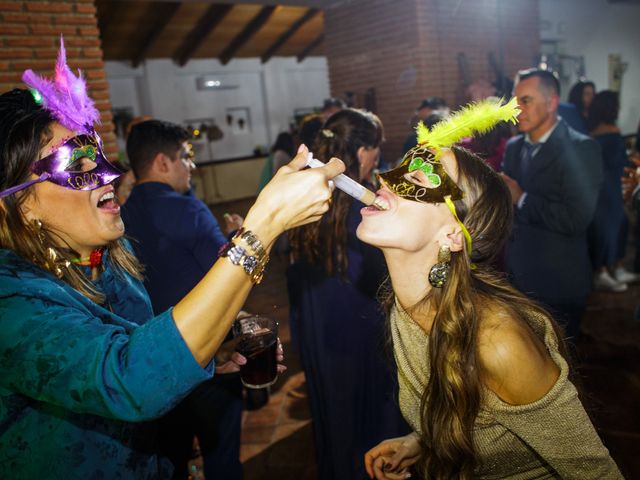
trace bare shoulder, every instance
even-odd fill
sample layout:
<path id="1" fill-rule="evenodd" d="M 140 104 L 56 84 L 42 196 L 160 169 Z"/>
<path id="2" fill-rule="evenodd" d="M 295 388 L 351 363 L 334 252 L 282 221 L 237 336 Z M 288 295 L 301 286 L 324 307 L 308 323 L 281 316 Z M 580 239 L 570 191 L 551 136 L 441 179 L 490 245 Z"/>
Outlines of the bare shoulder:
<path id="1" fill-rule="evenodd" d="M 513 405 L 522 405 L 534 402 L 540 399 L 553 387 L 560 373 L 560 369 L 551 358 L 542 340 L 538 338 L 530 327 L 513 313 L 503 307 L 494 304 L 486 306 L 483 313 L 478 334 L 478 356 L 484 384 L 506 403 Z"/>

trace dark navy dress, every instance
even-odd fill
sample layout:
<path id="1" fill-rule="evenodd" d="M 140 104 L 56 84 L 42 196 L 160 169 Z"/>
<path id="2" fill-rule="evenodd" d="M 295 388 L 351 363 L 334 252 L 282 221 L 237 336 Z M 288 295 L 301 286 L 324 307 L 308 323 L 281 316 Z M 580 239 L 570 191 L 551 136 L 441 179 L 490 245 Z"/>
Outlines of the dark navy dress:
<path id="1" fill-rule="evenodd" d="M 327 276 L 321 268 L 302 262 L 290 266 L 288 273 L 288 284 L 292 322 L 298 326 L 298 345 L 309 391 L 319 475 L 320 480 L 350 480 L 366 478 L 363 459 L 365 452 L 385 439 L 406 434 L 410 431 L 401 416 L 397 402 L 397 384 L 392 354 L 385 346 L 385 318 L 375 298 L 379 286 L 386 275 L 386 269 L 381 252 L 357 239 L 355 232 L 361 218 L 359 211 L 364 205 L 354 201 L 348 214 L 348 270 L 345 278 Z"/>
<path id="2" fill-rule="evenodd" d="M 601 145 L 603 164 L 603 183 L 598 198 L 595 215 L 588 231 L 589 245 L 593 268 L 596 269 L 604 266 L 611 267 L 624 257 L 628 227 L 627 220 L 625 214 L 620 179 L 624 173 L 624 167 L 629 164 L 623 139 L 619 133 L 608 133 L 595 136 L 594 139 Z"/>

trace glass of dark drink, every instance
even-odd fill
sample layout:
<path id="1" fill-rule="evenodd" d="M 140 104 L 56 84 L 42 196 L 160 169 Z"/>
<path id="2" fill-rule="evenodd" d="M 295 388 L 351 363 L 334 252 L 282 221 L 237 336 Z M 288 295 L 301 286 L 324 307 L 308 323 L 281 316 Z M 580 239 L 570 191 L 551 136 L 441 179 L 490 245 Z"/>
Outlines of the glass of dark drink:
<path id="1" fill-rule="evenodd" d="M 250 316 L 235 321 L 233 325 L 233 334 L 237 339 L 236 350 L 245 357 L 248 362 L 240 367 L 240 374 L 243 385 L 249 388 L 260 389 L 274 384 L 277 379 L 277 362 L 276 357 L 278 328 L 278 324 L 274 319 L 257 316 Z"/>

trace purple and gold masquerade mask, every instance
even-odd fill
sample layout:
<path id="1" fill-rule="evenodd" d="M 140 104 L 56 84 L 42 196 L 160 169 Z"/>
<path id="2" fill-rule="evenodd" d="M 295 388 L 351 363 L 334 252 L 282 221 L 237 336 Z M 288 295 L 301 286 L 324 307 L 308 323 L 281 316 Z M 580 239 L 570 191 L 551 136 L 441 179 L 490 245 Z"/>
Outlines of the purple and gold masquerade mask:
<path id="1" fill-rule="evenodd" d="M 125 172 L 107 160 L 102 148 L 102 141 L 96 132 L 85 134 L 72 137 L 56 148 L 53 152 L 32 164 L 30 170 L 39 177 L 0 192 L 0 199 L 32 185 L 46 180 L 68 189 L 87 191 L 99 188 L 112 182 Z"/>
<path id="2" fill-rule="evenodd" d="M 76 77 L 66 64 L 66 54 L 62 37 L 53 80 L 42 77 L 27 69 L 23 75 L 23 80 L 31 89 L 36 103 L 40 103 L 63 126 L 81 134 L 66 141 L 50 154 L 32 164 L 29 170 L 39 177 L 0 192 L 0 199 L 32 185 L 47 180 L 63 187 L 75 190 L 92 190 L 111 183 L 124 172 L 106 159 L 103 151 L 101 139 L 94 130 L 94 124 L 99 122 L 99 113 L 91 99 L 87 94 L 85 81 L 80 74 Z M 91 169 L 86 168 L 88 160 L 96 164 Z"/>
<path id="3" fill-rule="evenodd" d="M 53 152 L 33 164 L 31 169 L 37 176 L 46 173 L 50 174 L 48 180 L 58 185 L 75 190 L 92 190 L 108 184 L 112 182 L 124 173 L 121 169 L 112 164 L 106 159 L 102 147 L 102 142 L 97 133 L 90 135 L 79 135 L 66 141 Z M 96 166 L 88 170 L 84 167 L 87 158 Z"/>

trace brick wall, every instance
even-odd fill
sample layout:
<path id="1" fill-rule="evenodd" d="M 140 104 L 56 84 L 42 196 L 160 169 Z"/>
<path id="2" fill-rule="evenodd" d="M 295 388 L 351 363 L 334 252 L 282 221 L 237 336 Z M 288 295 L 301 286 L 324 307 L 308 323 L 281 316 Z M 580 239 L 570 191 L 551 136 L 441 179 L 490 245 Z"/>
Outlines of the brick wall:
<path id="1" fill-rule="evenodd" d="M 461 77 L 457 59 L 459 51 L 465 54 L 470 81 L 485 79 L 490 82 L 496 81 L 488 60 L 488 53 L 492 51 L 499 60 L 502 47 L 506 75 L 512 78 L 517 70 L 532 66 L 539 51 L 538 16 L 538 5 L 536 0 L 376 0 L 352 0 L 325 10 L 325 49 L 328 59 L 332 95 L 343 96 L 345 91 L 363 92 L 372 87 L 376 89 L 377 111 L 385 126 L 387 141 L 383 148 L 387 159 L 396 159 L 401 153 L 402 143 L 410 131 L 408 123 L 419 100 L 434 95 L 442 96 L 453 107 L 464 101 L 464 83 Z"/>
<path id="2" fill-rule="evenodd" d="M 101 114 L 102 124 L 97 127 L 105 143 L 105 152 L 109 158 L 117 159 L 117 149 L 112 121 L 111 105 L 96 17 L 96 10 L 92 0 L 38 1 L 22 1 L 0 0 L 0 93 L 16 87 L 26 88 L 21 79 L 22 72 L 29 67 L 39 74 L 52 75 L 57 55 L 60 34 L 64 35 L 68 64 L 75 74 L 80 67 L 87 82 L 89 92 Z"/>

